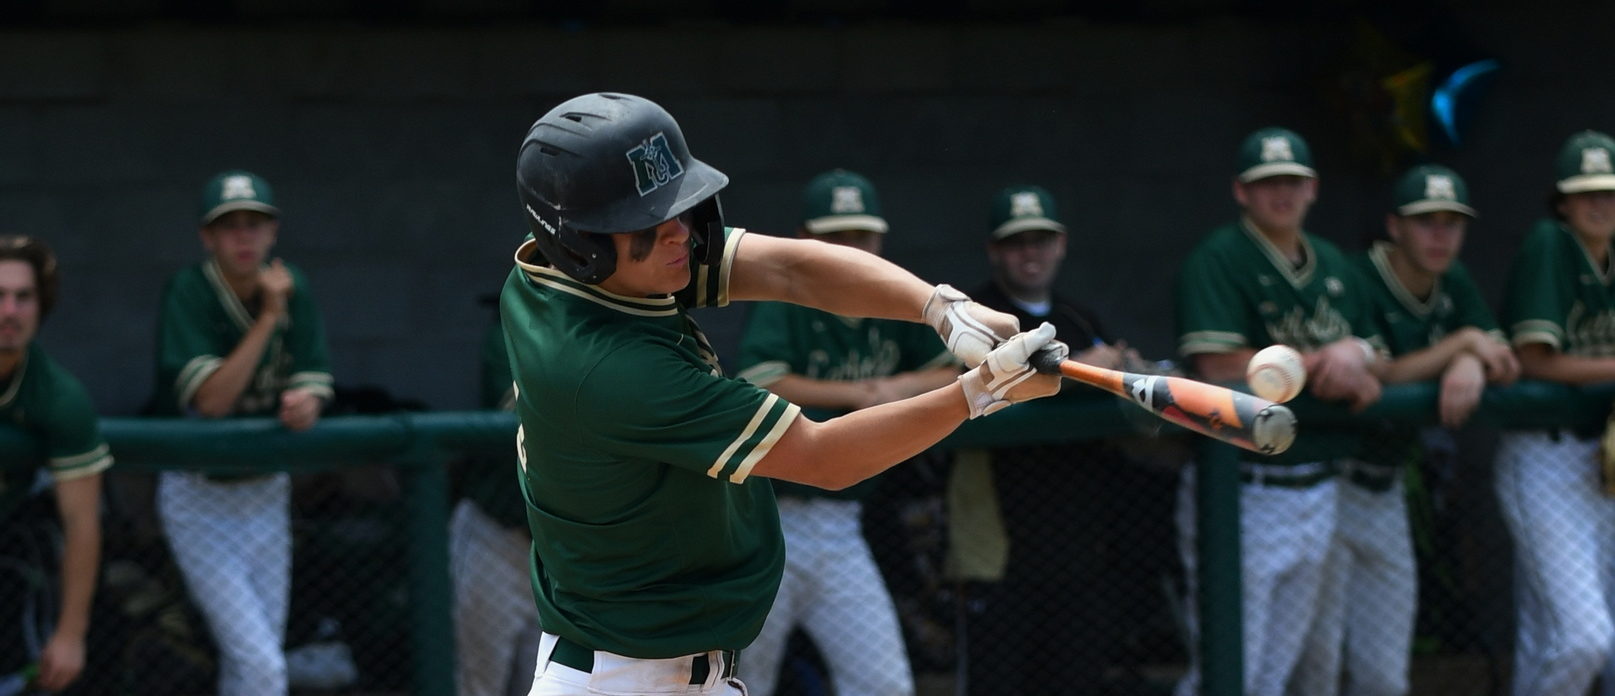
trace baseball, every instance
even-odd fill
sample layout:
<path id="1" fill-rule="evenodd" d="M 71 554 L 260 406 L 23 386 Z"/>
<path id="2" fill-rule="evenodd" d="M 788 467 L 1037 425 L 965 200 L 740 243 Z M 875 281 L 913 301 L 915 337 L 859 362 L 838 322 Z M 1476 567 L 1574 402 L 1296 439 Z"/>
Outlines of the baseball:
<path id="1" fill-rule="evenodd" d="M 1254 354 L 1248 364 L 1246 374 L 1248 384 L 1255 395 L 1277 403 L 1286 402 L 1296 397 L 1305 385 L 1305 371 L 1302 358 L 1299 352 L 1285 345 L 1273 345 L 1262 349 Z"/>

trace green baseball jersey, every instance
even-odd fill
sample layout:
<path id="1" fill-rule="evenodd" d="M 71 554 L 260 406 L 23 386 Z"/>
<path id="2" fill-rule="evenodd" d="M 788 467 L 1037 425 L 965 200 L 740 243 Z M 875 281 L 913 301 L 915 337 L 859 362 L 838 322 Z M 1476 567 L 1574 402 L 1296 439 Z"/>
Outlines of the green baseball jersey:
<path id="1" fill-rule="evenodd" d="M 47 459 L 43 462 L 0 457 L 0 520 L 9 519 L 31 492 L 36 475 L 42 462 L 54 481 L 64 481 L 99 473 L 112 466 L 113 460 L 99 430 L 97 417 L 91 401 L 80 382 L 52 359 L 36 344 L 30 343 L 12 376 L 0 388 L 0 417 L 43 442 Z"/>
<path id="2" fill-rule="evenodd" d="M 843 317 L 790 303 L 770 302 L 752 305 L 740 344 L 739 377 L 766 388 L 789 374 L 827 381 L 856 381 L 951 365 L 957 362 L 931 327 L 911 322 Z M 777 480 L 773 482 L 776 495 L 861 500 L 874 490 L 876 477 L 838 492 Z M 827 410 L 808 409 L 809 415 L 829 417 L 840 414 Z"/>
<path id="3" fill-rule="evenodd" d="M 1368 250 L 1352 258 L 1363 276 L 1371 305 L 1370 314 L 1377 332 L 1392 355 L 1399 356 L 1424 349 L 1444 339 L 1448 334 L 1465 327 L 1474 327 L 1503 339 L 1502 332 L 1467 269 L 1457 260 L 1439 277 L 1428 297 L 1421 300 L 1406 289 L 1391 268 L 1388 256 L 1391 246 L 1390 242 L 1378 241 Z"/>
<path id="4" fill-rule="evenodd" d="M 1421 299 L 1406 289 L 1391 267 L 1388 255 L 1393 247 L 1389 241 L 1378 241 L 1368 250 L 1352 258 L 1361 273 L 1371 306 L 1370 315 L 1392 356 L 1399 356 L 1425 349 L 1462 327 L 1474 327 L 1503 339 L 1502 332 L 1466 268 L 1456 259 L 1440 277 L 1426 298 Z M 1417 428 L 1409 426 L 1394 426 L 1380 437 L 1365 439 L 1361 457 L 1368 462 L 1396 468 L 1405 462 L 1416 446 Z"/>
<path id="5" fill-rule="evenodd" d="M 1504 316 L 1514 344 L 1544 343 L 1566 354 L 1584 356 L 1615 357 L 1615 299 L 1610 262 L 1615 262 L 1614 253 L 1600 269 L 1574 234 L 1555 220 L 1541 220 L 1524 240 L 1507 278 Z"/>
<path id="6" fill-rule="evenodd" d="M 466 465 L 461 482 L 464 495 L 478 505 L 480 509 L 498 523 L 507 527 L 526 526 L 526 511 L 519 485 L 519 471 L 514 460 L 507 459 L 491 462 L 479 458 Z M 485 333 L 481 354 L 482 407 L 488 409 L 511 410 L 514 405 L 514 391 L 502 327 L 496 323 Z"/>
<path id="7" fill-rule="evenodd" d="M 516 390 L 517 442 L 534 550 L 532 582 L 542 626 L 583 645 L 637 658 L 668 658 L 710 650 L 746 648 L 760 632 L 783 572 L 784 549 L 775 500 L 768 480 L 749 476 L 754 465 L 768 454 L 800 413 L 797 407 L 749 382 L 723 376 L 716 356 L 686 308 L 727 304 L 729 269 L 745 233 L 735 229 L 727 235 L 721 259 L 713 265 L 691 264 L 691 284 L 675 295 L 646 298 L 620 296 L 574 280 L 553 268 L 527 262 L 537 254 L 531 239 L 521 247 L 501 296 L 501 313 Z"/>
<path id="8" fill-rule="evenodd" d="M 1180 351 L 1185 357 L 1284 344 L 1303 351 L 1315 350 L 1334 341 L 1356 335 L 1377 345 L 1381 342 L 1368 318 L 1368 304 L 1361 277 L 1336 245 L 1303 232 L 1301 243 L 1305 259 L 1298 267 L 1245 219 L 1215 230 L 1186 257 L 1178 279 L 1176 320 Z M 1252 461 L 1275 463 L 1299 463 L 1328 458 L 1351 450 L 1351 436 L 1303 432 L 1294 447 L 1276 458 L 1245 454 Z"/>
<path id="9" fill-rule="evenodd" d="M 228 285 L 216 263 L 211 259 L 177 272 L 164 288 L 158 331 L 157 407 L 165 414 L 184 414 L 191 411 L 194 394 L 239 344 L 254 321 L 257 309 L 245 307 Z M 287 302 L 287 314 L 272 336 L 251 379 L 235 405 L 234 416 L 268 416 L 277 412 L 280 392 L 294 388 L 307 389 L 328 400 L 332 395 L 332 381 L 323 327 L 306 280 L 300 271 L 288 265 L 295 287 Z"/>

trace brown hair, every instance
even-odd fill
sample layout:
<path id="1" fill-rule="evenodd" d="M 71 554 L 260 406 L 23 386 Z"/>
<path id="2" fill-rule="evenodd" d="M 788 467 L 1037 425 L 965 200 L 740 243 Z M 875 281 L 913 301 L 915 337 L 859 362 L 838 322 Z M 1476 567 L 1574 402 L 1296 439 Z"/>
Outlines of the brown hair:
<path id="1" fill-rule="evenodd" d="M 48 315 L 56 301 L 58 286 L 58 276 L 56 258 L 48 246 L 36 238 L 25 235 L 0 235 L 0 260 L 23 260 L 31 265 L 35 273 L 36 294 L 38 298 L 41 319 Z"/>

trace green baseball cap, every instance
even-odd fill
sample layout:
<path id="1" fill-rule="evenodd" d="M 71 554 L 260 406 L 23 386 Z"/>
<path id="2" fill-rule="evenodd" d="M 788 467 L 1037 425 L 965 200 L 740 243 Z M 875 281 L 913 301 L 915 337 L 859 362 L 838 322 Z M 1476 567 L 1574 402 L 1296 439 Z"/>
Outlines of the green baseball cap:
<path id="1" fill-rule="evenodd" d="M 215 175 L 204 187 L 201 202 L 201 224 L 205 226 L 226 213 L 238 210 L 252 210 L 276 217 L 280 217 L 280 211 L 274 204 L 273 191 L 267 182 L 255 174 L 242 170 L 229 170 Z"/>
<path id="2" fill-rule="evenodd" d="M 1557 191 L 1568 194 L 1595 191 L 1615 190 L 1615 170 L 1612 166 L 1612 155 L 1615 151 L 1615 141 L 1604 133 L 1588 130 L 1573 135 L 1562 148 L 1557 159 Z"/>
<path id="3" fill-rule="evenodd" d="M 1032 185 L 1006 187 L 996 195 L 992 202 L 989 225 L 991 239 L 998 240 L 1031 230 L 1047 230 L 1066 233 L 1066 227 L 1055 219 L 1056 209 L 1051 195 L 1043 187 Z"/>
<path id="4" fill-rule="evenodd" d="M 1289 175 L 1316 178 L 1311 152 L 1305 140 L 1290 130 L 1274 127 L 1268 127 L 1256 131 L 1247 137 L 1240 146 L 1238 156 L 1238 181 L 1247 183 L 1274 176 Z"/>
<path id="5" fill-rule="evenodd" d="M 802 224 L 810 233 L 819 234 L 848 230 L 869 230 L 879 233 L 887 232 L 888 224 L 881 216 L 881 209 L 878 197 L 871 183 L 864 176 L 842 169 L 835 169 L 819 175 L 809 182 L 803 194 L 804 211 Z"/>
<path id="6" fill-rule="evenodd" d="M 1478 214 L 1469 204 L 1469 197 L 1466 183 L 1455 171 L 1441 165 L 1427 164 L 1411 168 L 1398 179 L 1393 190 L 1393 205 L 1397 215 L 1409 216 L 1440 211 L 1456 212 L 1473 218 Z"/>

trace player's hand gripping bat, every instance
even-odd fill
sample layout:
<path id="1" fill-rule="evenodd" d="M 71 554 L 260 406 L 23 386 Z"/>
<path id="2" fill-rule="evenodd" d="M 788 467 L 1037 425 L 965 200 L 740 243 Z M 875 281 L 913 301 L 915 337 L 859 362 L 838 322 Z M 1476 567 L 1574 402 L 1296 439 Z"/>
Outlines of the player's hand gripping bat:
<path id="1" fill-rule="evenodd" d="M 1043 351 L 1033 355 L 1031 363 L 1040 372 L 1048 374 L 1058 373 L 1068 378 L 1103 389 L 1130 400 L 1163 419 L 1212 438 L 1261 454 L 1277 454 L 1289 448 L 1296 435 L 1296 419 L 1288 408 L 1264 399 L 1223 387 L 1180 377 L 1137 374 L 1103 368 L 1068 359 L 1058 360 L 1052 352 Z"/>

